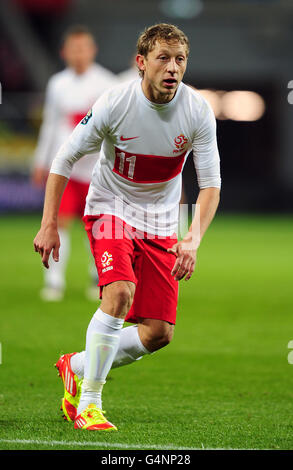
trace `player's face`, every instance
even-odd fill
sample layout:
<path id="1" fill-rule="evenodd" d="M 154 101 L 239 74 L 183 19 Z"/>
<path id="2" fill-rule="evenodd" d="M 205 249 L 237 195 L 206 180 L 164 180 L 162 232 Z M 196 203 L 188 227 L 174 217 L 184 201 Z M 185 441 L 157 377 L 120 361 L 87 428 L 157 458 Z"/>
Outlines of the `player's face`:
<path id="1" fill-rule="evenodd" d="M 187 53 L 186 46 L 176 41 L 174 42 L 169 42 L 157 41 L 153 50 L 148 53 L 147 57 L 139 55 L 137 57 L 137 63 L 139 68 L 144 71 L 144 75 L 142 85 L 146 97 L 155 102 L 162 103 L 171 101 L 174 96 L 186 70 L 187 62 Z"/>
<path id="2" fill-rule="evenodd" d="M 79 74 L 85 72 L 94 60 L 97 52 L 97 49 L 92 37 L 86 34 L 71 35 L 66 41 L 61 51 L 61 55 L 67 65 L 73 69 Z"/>

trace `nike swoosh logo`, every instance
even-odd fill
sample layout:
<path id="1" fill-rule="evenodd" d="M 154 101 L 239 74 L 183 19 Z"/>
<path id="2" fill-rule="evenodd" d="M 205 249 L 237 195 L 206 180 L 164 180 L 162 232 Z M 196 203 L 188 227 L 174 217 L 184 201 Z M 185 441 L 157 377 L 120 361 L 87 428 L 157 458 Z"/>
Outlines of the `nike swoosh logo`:
<path id="1" fill-rule="evenodd" d="M 138 136 L 134 137 L 126 138 L 122 136 L 120 138 L 121 141 L 125 141 L 135 139 L 140 137 Z"/>

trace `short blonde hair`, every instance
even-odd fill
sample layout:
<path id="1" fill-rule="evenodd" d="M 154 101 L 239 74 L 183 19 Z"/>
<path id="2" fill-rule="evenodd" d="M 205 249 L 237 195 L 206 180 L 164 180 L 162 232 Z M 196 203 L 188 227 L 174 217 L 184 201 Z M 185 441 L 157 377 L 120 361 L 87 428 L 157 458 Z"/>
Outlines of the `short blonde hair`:
<path id="1" fill-rule="evenodd" d="M 144 30 L 140 35 L 137 42 L 137 54 L 147 57 L 148 53 L 154 49 L 156 41 L 178 42 L 186 46 L 186 51 L 187 57 L 189 54 L 189 49 L 190 49 L 188 37 L 176 26 L 172 24 L 160 23 L 149 27 Z M 144 76 L 143 75 L 143 71 L 139 71 L 140 75 Z"/>

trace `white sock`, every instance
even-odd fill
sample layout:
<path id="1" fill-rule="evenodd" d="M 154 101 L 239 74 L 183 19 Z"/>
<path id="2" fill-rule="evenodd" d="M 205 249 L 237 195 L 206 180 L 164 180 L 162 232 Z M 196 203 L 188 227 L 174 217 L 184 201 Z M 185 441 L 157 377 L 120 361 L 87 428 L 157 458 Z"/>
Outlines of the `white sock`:
<path id="1" fill-rule="evenodd" d="M 44 270 L 45 285 L 48 287 L 52 287 L 58 289 L 65 289 L 65 273 L 69 256 L 70 250 L 70 240 L 68 230 L 60 228 L 62 229 L 58 229 L 60 240 L 59 261 L 57 262 L 54 261 L 51 254 L 49 261 L 49 269 Z"/>
<path id="2" fill-rule="evenodd" d="M 121 331 L 120 338 L 119 347 L 118 349 L 112 365 L 112 368 L 120 367 L 131 363 L 142 358 L 145 355 L 150 353 L 144 346 L 141 341 L 138 331 L 137 325 L 133 325 L 125 328 Z"/>
<path id="3" fill-rule="evenodd" d="M 115 357 L 112 364 L 112 368 L 120 367 L 131 363 L 142 358 L 145 355 L 150 353 L 144 346 L 141 341 L 139 336 L 138 329 L 137 325 L 133 325 L 122 329 L 120 333 L 120 337 L 119 346 Z M 85 351 L 75 354 L 71 359 L 71 366 L 74 373 L 81 379 L 84 375 Z"/>
<path id="4" fill-rule="evenodd" d="M 70 360 L 70 364 L 73 371 L 78 377 L 80 379 L 84 377 L 84 370 L 85 356 L 86 352 L 84 351 L 82 351 L 82 352 L 74 354 L 71 358 Z"/>
<path id="5" fill-rule="evenodd" d="M 78 416 L 89 404 L 96 404 L 101 410 L 102 406 L 101 396 L 103 385 L 105 384 L 107 375 L 111 367 L 119 345 L 119 336 L 125 319 L 119 319 L 105 313 L 99 308 L 91 320 L 87 329 L 84 374 L 81 397 L 77 412 Z"/>

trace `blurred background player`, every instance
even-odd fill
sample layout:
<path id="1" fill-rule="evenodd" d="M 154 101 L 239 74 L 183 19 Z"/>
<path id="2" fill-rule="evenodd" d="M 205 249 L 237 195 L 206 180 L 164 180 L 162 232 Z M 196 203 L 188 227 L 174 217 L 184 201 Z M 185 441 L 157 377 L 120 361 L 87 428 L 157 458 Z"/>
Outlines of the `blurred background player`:
<path id="1" fill-rule="evenodd" d="M 117 75 L 120 84 L 121 83 L 125 83 L 140 78 L 139 75 L 139 71 L 137 67 L 136 60 L 136 53 L 132 56 L 129 68 L 121 72 Z"/>
<path id="2" fill-rule="evenodd" d="M 98 50 L 93 36 L 86 27 L 77 25 L 72 27 L 65 33 L 60 53 L 66 65 L 65 69 L 51 77 L 47 86 L 43 120 L 35 153 L 31 178 L 34 185 L 39 186 L 45 186 L 51 163 L 58 149 L 71 133 L 73 129 L 85 116 L 98 97 L 108 88 L 118 82 L 114 74 L 100 65 L 94 62 Z M 87 155 L 76 164 L 62 199 L 58 217 L 58 222 L 61 245 L 60 259 L 57 264 L 52 258 L 50 268 L 44 272 L 44 286 L 40 293 L 43 300 L 52 301 L 62 300 L 66 286 L 65 275 L 70 252 L 70 240 L 69 231 L 72 221 L 83 216 L 84 207 L 93 168 L 98 157 L 98 153 Z M 94 299 L 98 298 L 96 271 L 94 264 L 89 260 L 91 284 L 86 292 L 88 297 Z M 89 242 L 85 238 L 85 243 Z"/>

